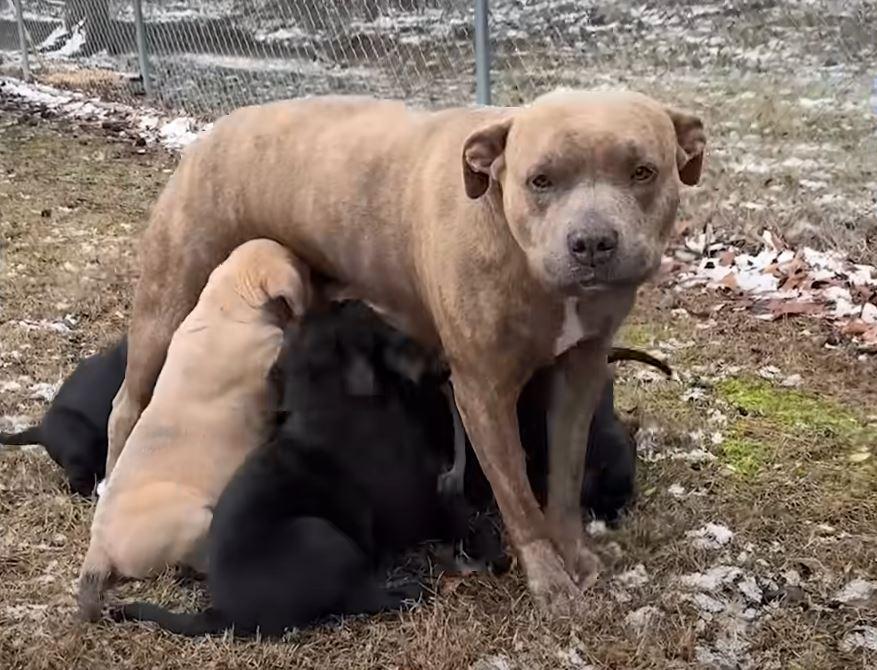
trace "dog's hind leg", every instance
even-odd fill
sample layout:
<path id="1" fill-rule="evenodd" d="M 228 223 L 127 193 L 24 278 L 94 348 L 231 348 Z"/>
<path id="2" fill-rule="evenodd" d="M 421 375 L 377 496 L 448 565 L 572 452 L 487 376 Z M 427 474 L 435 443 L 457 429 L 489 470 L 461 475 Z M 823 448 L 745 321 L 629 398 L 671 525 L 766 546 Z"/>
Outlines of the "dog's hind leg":
<path id="1" fill-rule="evenodd" d="M 0 445 L 17 446 L 36 444 L 43 444 L 43 438 L 40 424 L 26 429 L 17 433 L 0 433 Z"/>
<path id="2" fill-rule="evenodd" d="M 103 599 L 103 593 L 112 574 L 112 567 L 109 556 L 99 545 L 93 543 L 88 550 L 81 571 L 79 581 L 78 600 L 79 612 L 82 619 L 91 622 L 97 621 L 101 615 Z"/>
<path id="3" fill-rule="evenodd" d="M 420 600 L 424 592 L 424 587 L 418 583 L 408 584 L 393 588 L 389 588 L 378 584 L 374 577 L 370 577 L 357 588 L 346 594 L 340 614 L 355 615 L 368 615 L 400 609 L 406 601 L 415 601 Z"/>
<path id="4" fill-rule="evenodd" d="M 143 602 L 132 602 L 110 610 L 110 616 L 115 622 L 142 621 L 153 622 L 163 629 L 178 634 L 189 636 L 194 636 L 218 633 L 225 629 L 227 625 L 221 613 L 213 608 L 197 613 L 176 613 L 154 604 Z"/>

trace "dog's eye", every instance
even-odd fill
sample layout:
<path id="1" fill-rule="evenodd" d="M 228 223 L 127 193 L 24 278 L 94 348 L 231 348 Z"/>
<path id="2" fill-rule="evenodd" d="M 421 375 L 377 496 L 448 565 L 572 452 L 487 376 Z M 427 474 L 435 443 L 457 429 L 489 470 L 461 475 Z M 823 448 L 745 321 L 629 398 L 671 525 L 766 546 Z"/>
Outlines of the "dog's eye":
<path id="1" fill-rule="evenodd" d="M 648 165 L 638 165 L 632 173 L 632 179 L 637 182 L 648 182 L 656 176 L 657 172 L 654 168 Z"/>
<path id="2" fill-rule="evenodd" d="M 550 189 L 553 185 L 552 181 L 546 174 L 538 174 L 529 179 L 529 183 L 532 189 L 538 191 L 544 191 Z"/>

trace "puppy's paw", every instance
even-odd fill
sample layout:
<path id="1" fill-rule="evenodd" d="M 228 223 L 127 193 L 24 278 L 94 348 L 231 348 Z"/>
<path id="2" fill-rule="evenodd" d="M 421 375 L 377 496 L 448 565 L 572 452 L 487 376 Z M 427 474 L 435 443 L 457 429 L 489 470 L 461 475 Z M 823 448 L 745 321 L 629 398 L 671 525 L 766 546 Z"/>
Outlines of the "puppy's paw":
<path id="1" fill-rule="evenodd" d="M 453 468 L 439 475 L 437 485 L 438 492 L 443 497 L 447 498 L 462 495 L 464 488 L 464 473 Z"/>

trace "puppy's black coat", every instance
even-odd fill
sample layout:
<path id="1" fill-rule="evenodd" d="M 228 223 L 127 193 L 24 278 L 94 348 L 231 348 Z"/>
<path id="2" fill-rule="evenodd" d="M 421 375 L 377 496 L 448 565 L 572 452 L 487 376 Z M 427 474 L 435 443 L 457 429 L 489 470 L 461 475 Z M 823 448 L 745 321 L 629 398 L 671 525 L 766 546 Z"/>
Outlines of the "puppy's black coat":
<path id="1" fill-rule="evenodd" d="M 275 372 L 283 378 L 282 425 L 276 438 L 253 454 L 242 466 L 218 501 L 209 537 L 209 587 L 212 609 L 196 614 L 177 614 L 151 604 L 131 603 L 115 613 L 118 619 L 150 620 L 171 631 L 191 635 L 217 632 L 233 625 L 237 633 L 275 635 L 333 614 L 371 613 L 398 607 L 405 597 L 416 596 L 419 590 L 388 590 L 379 576 L 381 561 L 425 539 L 455 539 L 464 533 L 465 514 L 439 498 L 437 479 L 447 462 L 452 442 L 450 417 L 438 421 L 433 413 L 448 412 L 437 381 L 429 378 L 429 358 L 411 341 L 392 330 L 360 303 L 348 303 L 333 307 L 328 314 L 307 316 L 298 332 L 288 339 Z"/>
<path id="2" fill-rule="evenodd" d="M 73 372 L 62 385 L 39 424 L 18 433 L 0 433 L 0 444 L 9 445 L 41 444 L 52 458 L 64 470 L 71 489 L 80 495 L 90 496 L 97 482 L 104 477 L 107 451 L 107 425 L 113 400 L 124 378 L 127 355 L 127 339 L 124 338 L 113 346 L 81 361 Z"/>
<path id="3" fill-rule="evenodd" d="M 617 524 L 621 512 L 635 496 L 636 450 L 635 440 L 619 419 L 614 408 L 614 383 L 610 377 L 603 391 L 590 426 L 587 447 L 586 465 L 581 492 L 581 506 L 597 518 L 612 524 Z M 544 505 L 547 494 L 548 452 L 548 433 L 547 416 L 550 400 L 551 370 L 544 368 L 536 372 L 524 388 L 519 399 L 517 409 L 520 435 L 527 459 L 528 478 L 538 501 Z M 465 492 L 473 505 L 482 509 L 494 500 L 489 485 L 471 449 L 468 445 Z M 633 360 L 650 365 L 670 376 L 673 372 L 667 364 L 646 353 L 630 349 L 612 348 L 609 361 Z"/>

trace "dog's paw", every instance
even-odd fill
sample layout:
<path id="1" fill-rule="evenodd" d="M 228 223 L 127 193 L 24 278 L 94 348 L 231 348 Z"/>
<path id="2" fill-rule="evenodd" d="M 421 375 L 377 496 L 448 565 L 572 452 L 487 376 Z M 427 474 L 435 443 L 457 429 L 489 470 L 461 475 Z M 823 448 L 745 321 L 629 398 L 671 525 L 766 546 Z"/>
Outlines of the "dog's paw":
<path id="1" fill-rule="evenodd" d="M 520 550 L 520 558 L 526 573 L 529 590 L 537 605 L 542 611 L 555 616 L 572 616 L 582 604 L 583 596 L 581 589 L 567 572 L 561 559 L 548 540 L 539 540 L 523 546 Z"/>
<path id="2" fill-rule="evenodd" d="M 581 542 L 577 547 L 571 561 L 571 565 L 566 566 L 569 568 L 575 582 L 581 590 L 588 589 L 595 585 L 603 568 L 602 560 L 592 551 Z"/>

